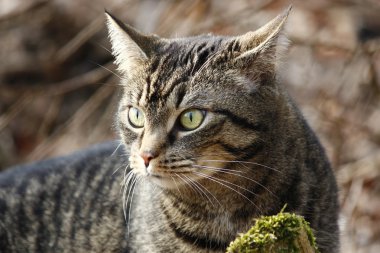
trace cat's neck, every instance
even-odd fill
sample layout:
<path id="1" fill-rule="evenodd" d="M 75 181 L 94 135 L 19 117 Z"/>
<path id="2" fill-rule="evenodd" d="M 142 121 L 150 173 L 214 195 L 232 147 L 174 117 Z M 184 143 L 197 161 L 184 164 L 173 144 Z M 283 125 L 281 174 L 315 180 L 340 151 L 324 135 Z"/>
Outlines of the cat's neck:
<path id="1" fill-rule="evenodd" d="M 181 231 L 175 231 L 180 234 L 187 235 L 193 234 L 196 235 L 200 235 L 204 234 L 204 231 L 208 231 L 207 238 L 204 239 L 222 247 L 226 246 L 235 237 L 237 233 L 247 230 L 251 224 L 252 217 L 250 216 L 241 217 L 237 212 L 240 205 L 236 205 L 229 203 L 227 203 L 229 198 L 221 198 L 217 201 L 218 196 L 211 200 L 212 197 L 201 196 L 201 193 L 193 193 L 185 194 L 185 192 L 180 193 L 175 191 L 164 191 L 161 195 L 159 205 L 159 207 L 167 220 L 173 228 L 181 228 Z"/>

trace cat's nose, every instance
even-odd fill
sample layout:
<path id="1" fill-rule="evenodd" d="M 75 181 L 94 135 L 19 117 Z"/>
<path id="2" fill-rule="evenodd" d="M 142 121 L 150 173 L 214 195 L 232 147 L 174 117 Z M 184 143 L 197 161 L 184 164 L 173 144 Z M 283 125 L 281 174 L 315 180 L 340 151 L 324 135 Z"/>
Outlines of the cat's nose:
<path id="1" fill-rule="evenodd" d="M 148 167 L 151 160 L 155 158 L 156 156 L 153 152 L 145 151 L 143 152 L 141 152 L 140 155 L 141 157 L 144 161 L 145 167 Z"/>

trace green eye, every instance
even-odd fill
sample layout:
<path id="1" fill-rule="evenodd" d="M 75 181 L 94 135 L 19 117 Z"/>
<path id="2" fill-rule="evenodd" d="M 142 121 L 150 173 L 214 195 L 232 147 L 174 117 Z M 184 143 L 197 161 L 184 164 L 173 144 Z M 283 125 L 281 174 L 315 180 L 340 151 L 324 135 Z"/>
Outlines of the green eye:
<path id="1" fill-rule="evenodd" d="M 204 117 L 204 112 L 200 110 L 196 109 L 191 109 L 184 111 L 180 116 L 179 121 L 182 127 L 186 130 L 193 130 L 199 127 L 203 121 Z"/>
<path id="2" fill-rule="evenodd" d="M 131 125 L 136 128 L 140 128 L 144 126 L 145 118 L 145 117 L 142 111 L 134 107 L 131 107 L 129 110 L 128 114 L 128 118 Z"/>

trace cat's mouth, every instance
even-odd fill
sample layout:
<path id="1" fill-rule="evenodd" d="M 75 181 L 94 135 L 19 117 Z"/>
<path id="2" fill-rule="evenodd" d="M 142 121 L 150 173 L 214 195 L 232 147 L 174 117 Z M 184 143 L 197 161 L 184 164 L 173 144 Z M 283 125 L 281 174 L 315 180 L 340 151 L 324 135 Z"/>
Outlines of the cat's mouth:
<path id="1" fill-rule="evenodd" d="M 193 169 L 190 165 L 186 168 L 181 168 L 180 170 L 177 168 L 173 167 L 167 168 L 169 167 L 154 166 L 150 166 L 145 169 L 145 176 L 151 177 L 154 178 L 159 178 L 163 179 L 166 178 L 177 177 L 181 175 L 189 175 L 193 173 Z"/>
<path id="2" fill-rule="evenodd" d="M 177 189 L 180 187 L 193 180 L 192 172 L 188 171 L 156 171 L 155 172 L 147 173 L 145 175 L 150 181 L 156 185 L 166 189 Z"/>
<path id="3" fill-rule="evenodd" d="M 199 180 L 212 177 L 216 170 L 214 166 L 220 166 L 219 164 L 215 164 L 212 162 L 204 163 L 202 162 L 198 164 L 196 160 L 184 159 L 179 159 L 171 161 L 169 160 L 155 159 L 151 161 L 148 166 L 145 165 L 143 160 L 136 156 L 130 156 L 130 164 L 135 174 L 142 176 L 146 178 L 153 183 L 163 188 L 170 189 L 177 189 L 183 186 L 187 187 L 190 185 L 194 184 L 194 182 Z"/>
<path id="4" fill-rule="evenodd" d="M 171 166 L 162 166 L 151 164 L 147 167 L 145 169 L 143 165 L 138 168 L 134 168 L 135 173 L 147 178 L 151 182 L 160 187 L 167 189 L 177 189 L 190 184 L 194 181 L 196 181 L 198 177 L 194 174 L 196 170 L 193 166 L 189 165 L 185 167 L 183 166 L 179 167 Z"/>
<path id="5" fill-rule="evenodd" d="M 178 190 L 183 188 L 183 187 L 187 188 L 195 184 L 198 185 L 197 181 L 207 178 L 212 178 L 215 172 L 211 171 L 205 171 L 199 172 L 199 169 L 197 169 L 196 165 L 190 165 L 184 169 L 184 167 L 178 168 L 173 167 L 169 169 L 164 167 L 156 167 L 152 170 L 149 170 L 149 166 L 146 170 L 142 175 L 149 179 L 153 183 L 158 186 L 165 189 L 171 189 Z"/>

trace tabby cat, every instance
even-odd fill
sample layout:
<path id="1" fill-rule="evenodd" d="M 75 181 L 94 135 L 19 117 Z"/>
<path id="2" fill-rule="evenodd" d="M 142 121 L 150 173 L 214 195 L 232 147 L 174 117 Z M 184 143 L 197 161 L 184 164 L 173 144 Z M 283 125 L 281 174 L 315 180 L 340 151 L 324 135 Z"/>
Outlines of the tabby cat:
<path id="1" fill-rule="evenodd" d="M 315 231 L 320 252 L 338 252 L 339 245 L 337 219 L 338 213 L 337 188 L 333 173 L 321 145 L 280 83 L 278 77 L 279 57 L 286 47 L 286 40 L 283 32 L 289 10 L 256 31 L 235 37 L 207 35 L 184 38 L 165 39 L 154 35 L 144 35 L 106 12 L 107 24 L 116 62 L 122 75 L 120 103 L 116 119 L 121 141 L 108 143 L 65 157 L 53 159 L 11 169 L 0 175 L 0 252 L 223 252 L 238 233 L 247 231 L 256 216 L 276 214 L 287 204 L 286 210 L 303 215 Z"/>

